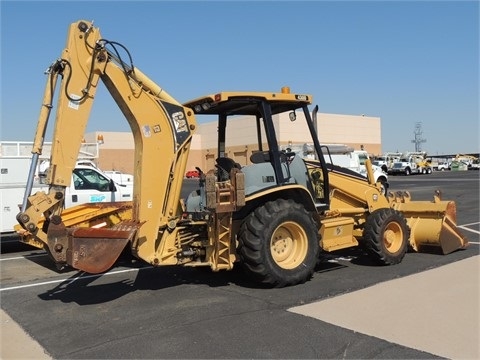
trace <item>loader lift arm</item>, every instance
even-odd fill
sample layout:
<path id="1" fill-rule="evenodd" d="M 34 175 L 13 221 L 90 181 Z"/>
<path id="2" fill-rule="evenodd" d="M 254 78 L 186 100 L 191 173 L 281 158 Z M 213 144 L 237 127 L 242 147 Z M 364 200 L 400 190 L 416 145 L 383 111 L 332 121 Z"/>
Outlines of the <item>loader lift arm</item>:
<path id="1" fill-rule="evenodd" d="M 84 239 L 97 238 L 108 239 L 103 249 L 96 247 L 97 258 L 101 259 L 111 250 L 107 244 L 120 243 L 114 247 L 122 249 L 129 240 L 151 244 L 151 246 L 135 247 L 140 253 L 135 254 L 150 263 L 158 262 L 154 245 L 157 241 L 146 242 L 146 239 L 157 239 L 161 242 L 162 230 L 174 227 L 181 213 L 179 198 L 191 140 L 196 127 L 195 117 L 191 110 L 183 106 L 133 65 L 129 54 L 129 65 L 123 61 L 118 50 L 126 50 L 122 45 L 102 38 L 98 29 L 91 23 L 82 20 L 71 24 L 68 33 L 66 46 L 61 56 L 48 70 L 48 78 L 32 151 L 32 164 L 36 162 L 41 151 L 52 106 L 53 93 L 59 78 L 61 83 L 54 126 L 51 165 L 47 178 L 50 188 L 48 194 L 42 193 L 31 195 L 27 187 L 23 209 L 16 217 L 23 228 L 38 241 L 42 241 L 57 262 L 66 262 L 77 268 L 95 272 L 104 271 L 108 264 L 101 264 L 102 260 L 83 265 L 78 258 L 93 242 Z M 119 216 L 118 209 L 112 213 L 112 229 L 103 228 L 91 229 L 90 233 L 76 237 L 67 232 L 62 217 L 63 202 L 66 186 L 68 186 L 100 81 L 103 82 L 130 125 L 135 144 L 134 205 L 125 206 L 123 215 Z M 41 229 L 36 226 L 44 216 L 45 220 Z"/>

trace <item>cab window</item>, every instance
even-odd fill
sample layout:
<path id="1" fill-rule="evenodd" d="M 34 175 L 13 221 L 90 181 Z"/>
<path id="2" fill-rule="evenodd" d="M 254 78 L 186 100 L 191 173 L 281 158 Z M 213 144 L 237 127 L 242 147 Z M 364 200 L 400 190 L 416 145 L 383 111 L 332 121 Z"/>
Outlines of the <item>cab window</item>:
<path id="1" fill-rule="evenodd" d="M 91 169 L 74 169 L 73 176 L 74 186 L 76 190 L 88 190 L 109 191 L 110 180 L 104 176 L 97 172 Z"/>
<path id="2" fill-rule="evenodd" d="M 359 154 L 359 161 L 360 165 L 365 165 L 366 161 L 368 157 L 364 154 Z"/>

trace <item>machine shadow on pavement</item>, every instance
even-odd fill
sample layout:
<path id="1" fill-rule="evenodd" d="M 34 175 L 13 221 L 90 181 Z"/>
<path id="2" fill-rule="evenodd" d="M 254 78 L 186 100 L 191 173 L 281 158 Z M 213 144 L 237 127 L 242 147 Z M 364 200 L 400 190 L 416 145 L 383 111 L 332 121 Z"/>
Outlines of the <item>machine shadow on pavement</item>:
<path id="1" fill-rule="evenodd" d="M 80 305 L 88 305 L 106 303 L 115 300 L 135 291 L 152 291 L 185 285 L 205 285 L 212 288 L 234 286 L 253 290 L 258 289 L 269 289 L 269 286 L 263 286 L 249 279 L 239 266 L 230 271 L 214 272 L 206 267 L 189 268 L 174 266 L 168 266 L 155 268 L 135 262 L 130 265 L 130 269 L 138 268 L 134 279 L 126 272 L 123 279 L 112 281 L 106 280 L 108 273 L 92 275 L 81 272 L 76 272 L 56 286 L 38 295 L 40 299 L 47 301 L 56 300 L 66 303 L 76 303 Z M 324 261 L 319 263 L 316 268 L 315 274 L 342 269 L 348 267 L 346 265 Z M 30 259 L 45 267 L 43 260 L 40 264 L 37 259 Z M 47 266 L 60 273 L 64 271 Z M 115 273 L 116 278 L 124 275 Z M 115 272 L 116 268 L 110 271 Z"/>

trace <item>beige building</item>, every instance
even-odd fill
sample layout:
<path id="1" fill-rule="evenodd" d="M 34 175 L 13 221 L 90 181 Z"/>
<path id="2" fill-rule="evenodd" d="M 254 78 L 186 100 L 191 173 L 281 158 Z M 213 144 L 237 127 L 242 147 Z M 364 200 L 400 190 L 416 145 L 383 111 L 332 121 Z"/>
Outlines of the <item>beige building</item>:
<path id="1" fill-rule="evenodd" d="M 99 142 L 99 147 L 97 164 L 101 170 L 116 170 L 125 173 L 133 174 L 134 154 L 134 146 L 133 135 L 128 132 L 95 132 L 91 133 L 87 133 L 84 138 L 85 142 L 88 143 Z"/>
<path id="2" fill-rule="evenodd" d="M 372 154 L 381 154 L 381 123 L 379 117 L 319 113 L 317 117 L 318 121 L 317 125 L 321 144 L 345 144 L 356 149 L 362 148 Z M 86 142 L 96 142 L 99 136 L 104 138 L 100 140 L 98 166 L 104 170 L 116 170 L 127 173 L 133 173 L 134 142 L 132 134 L 124 132 L 96 132 L 86 134 L 85 138 Z M 226 155 L 242 165 L 248 164 L 250 155 L 257 149 L 256 127 L 254 118 L 245 116 L 232 119 L 227 126 L 227 142 Z M 205 171 L 214 168 L 214 162 L 217 156 L 217 121 L 202 123 L 202 116 L 197 116 L 198 127 L 193 139 L 189 158 L 186 170 L 193 170 L 197 166 Z M 299 117 L 304 115 L 299 112 L 297 121 L 291 122 L 286 113 L 273 116 L 280 146 L 302 145 L 311 142 L 306 122 Z M 265 139 L 263 133 L 261 139 Z"/>

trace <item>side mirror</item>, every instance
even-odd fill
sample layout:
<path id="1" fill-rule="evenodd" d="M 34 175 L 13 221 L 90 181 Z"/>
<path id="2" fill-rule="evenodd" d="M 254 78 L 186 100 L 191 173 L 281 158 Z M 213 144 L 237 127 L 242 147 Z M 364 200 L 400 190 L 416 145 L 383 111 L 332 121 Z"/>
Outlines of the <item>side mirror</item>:
<path id="1" fill-rule="evenodd" d="M 109 190 L 110 192 L 114 192 L 117 191 L 114 181 L 111 179 L 110 178 L 109 186 Z"/>
<path id="2" fill-rule="evenodd" d="M 293 111 L 289 113 L 289 118 L 291 122 L 295 121 L 296 119 L 296 113 L 297 112 Z"/>

